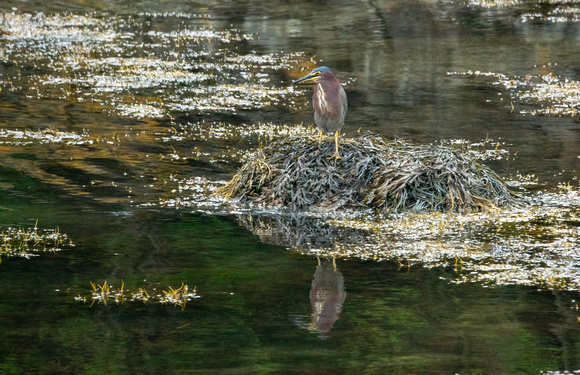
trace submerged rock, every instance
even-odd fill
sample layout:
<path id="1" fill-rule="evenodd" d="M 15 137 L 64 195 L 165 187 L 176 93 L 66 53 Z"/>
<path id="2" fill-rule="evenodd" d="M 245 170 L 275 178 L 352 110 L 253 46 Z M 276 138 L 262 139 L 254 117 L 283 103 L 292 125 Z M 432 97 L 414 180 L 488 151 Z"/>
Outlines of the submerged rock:
<path id="1" fill-rule="evenodd" d="M 219 194 L 229 199 L 235 198 L 267 205 L 300 209 L 374 208 L 385 211 L 449 211 L 466 212 L 510 205 L 515 202 L 514 196 L 496 173 L 484 165 L 477 162 L 473 156 L 443 146 L 427 145 L 416 145 L 400 140 L 388 141 L 375 134 L 367 134 L 351 139 L 344 139 L 339 146 L 342 159 L 336 160 L 331 157 L 334 151 L 334 143 L 327 141 L 319 142 L 319 138 L 311 134 L 296 134 L 253 153 L 228 184 L 218 190 Z"/>

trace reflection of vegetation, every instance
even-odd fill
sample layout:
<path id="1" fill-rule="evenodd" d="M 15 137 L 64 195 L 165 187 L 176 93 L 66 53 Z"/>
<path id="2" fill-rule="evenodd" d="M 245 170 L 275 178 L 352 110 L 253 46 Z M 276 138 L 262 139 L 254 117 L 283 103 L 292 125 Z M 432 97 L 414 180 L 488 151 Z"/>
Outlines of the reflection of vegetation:
<path id="1" fill-rule="evenodd" d="M 236 197 L 275 206 L 298 208 L 312 208 L 375 207 L 386 212 L 411 210 L 418 211 L 466 211 L 481 210 L 513 203 L 513 196 L 498 176 L 487 167 L 478 163 L 469 155 L 441 146 L 429 146 L 414 145 L 401 141 L 387 142 L 379 136 L 367 135 L 343 141 L 341 147 L 344 158 L 337 161 L 331 160 L 329 142 L 320 144 L 314 135 L 294 135 L 258 151 L 242 167 L 229 184 L 217 191 L 228 198 Z"/>
<path id="2" fill-rule="evenodd" d="M 383 295 L 371 299 L 355 298 L 346 302 L 345 311 L 355 308 L 360 312 L 348 325 L 358 334 L 343 346 L 353 357 L 365 359 L 356 372 L 411 374 L 421 373 L 514 374 L 519 373 L 534 374 L 550 369 L 577 368 L 579 333 L 575 320 L 577 316 L 565 294 L 526 295 L 516 288 L 505 288 L 500 291 L 475 291 L 479 286 L 464 286 L 460 288 L 448 288 L 435 281 L 437 273 L 420 284 L 410 284 L 409 279 L 415 280 L 428 274 L 419 272 L 406 278 L 383 276 L 377 281 L 390 285 Z"/>
<path id="3" fill-rule="evenodd" d="M 0 249 L 0 257 L 5 256 L 9 257 L 14 256 L 26 257 L 27 258 L 37 255 L 42 252 L 55 252 L 60 251 L 65 247 L 70 247 L 74 246 L 72 242 L 65 233 L 60 233 L 59 229 L 45 230 L 39 233 L 36 225 L 35 227 L 26 229 L 9 227 L 3 230 L 0 234 L 1 238 Z"/>
<path id="4" fill-rule="evenodd" d="M 580 290 L 580 257 L 577 238 L 580 221 L 580 195 L 578 189 L 569 185 L 563 185 L 554 192 L 538 194 L 529 200 L 532 206 L 465 214 L 447 213 L 376 215 L 347 212 L 336 213 L 330 221 L 324 215 L 316 216 L 297 212 L 261 213 L 239 215 L 240 222 L 265 242 L 291 247 L 303 254 L 340 258 L 356 258 L 368 260 L 395 260 L 407 264 L 421 264 L 428 267 L 454 267 L 457 272 L 456 277 L 449 281 L 455 283 L 478 282 L 490 285 L 520 284 L 560 290 Z"/>
<path id="5" fill-rule="evenodd" d="M 187 302 L 200 297 L 196 293 L 196 288 L 190 293 L 188 286 L 182 283 L 181 287 L 174 289 L 170 286 L 168 291 L 163 290 L 163 295 L 159 294 L 152 296 L 143 288 L 139 288 L 136 293 L 131 292 L 130 298 L 126 294 L 130 290 L 125 288 L 124 281 L 119 289 L 112 289 L 106 280 L 103 285 L 90 283 L 93 289 L 91 299 L 92 299 L 91 308 L 96 301 L 105 305 L 112 299 L 118 304 L 122 304 L 125 300 L 134 301 L 139 301 L 146 303 L 151 299 L 156 300 L 162 304 L 172 304 L 176 306 L 181 306 L 183 310 Z M 74 299 L 78 301 L 87 302 L 87 298 L 79 295 Z"/>
<path id="6" fill-rule="evenodd" d="M 348 228 L 343 226 L 333 225 L 323 221 L 318 217 L 313 217 L 298 213 L 270 214 L 243 214 L 238 217 L 241 224 L 260 237 L 263 242 L 300 249 L 305 251 L 318 249 L 327 252 L 331 251 L 337 247 L 339 242 L 343 241 L 350 244 L 364 244 L 371 232 L 363 229 L 355 228 Z"/>

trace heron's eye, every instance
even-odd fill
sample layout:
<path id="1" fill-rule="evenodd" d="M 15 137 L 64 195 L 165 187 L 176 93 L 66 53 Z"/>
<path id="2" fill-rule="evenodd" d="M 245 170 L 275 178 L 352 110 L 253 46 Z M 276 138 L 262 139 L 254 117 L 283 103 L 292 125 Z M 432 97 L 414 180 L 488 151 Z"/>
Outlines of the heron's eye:
<path id="1" fill-rule="evenodd" d="M 315 72 L 314 75 L 317 76 L 321 74 L 320 72 Z"/>

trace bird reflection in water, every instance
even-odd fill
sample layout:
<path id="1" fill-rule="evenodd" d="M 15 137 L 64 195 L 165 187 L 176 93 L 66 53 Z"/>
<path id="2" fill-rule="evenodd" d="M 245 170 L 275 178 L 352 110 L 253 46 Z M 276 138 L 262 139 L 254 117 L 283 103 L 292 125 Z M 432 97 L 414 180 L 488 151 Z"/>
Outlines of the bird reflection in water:
<path id="1" fill-rule="evenodd" d="M 336 227 L 322 224 L 320 220 L 304 215 L 269 215 L 265 214 L 255 215 L 242 214 L 238 217 L 241 223 L 255 234 L 265 243 L 273 244 L 300 249 L 314 249 L 328 251 L 334 250 L 336 240 L 349 237 L 349 241 L 366 241 L 366 237 L 362 237 L 363 231 Z M 298 327 L 318 333 L 320 338 L 326 338 L 328 333 L 339 318 L 346 295 L 343 276 L 337 269 L 335 260 L 322 261 L 318 258 L 318 265 L 315 272 L 309 295 L 312 307 L 312 312 L 309 323 L 304 322 L 306 316 L 294 316 L 294 322 Z"/>
<path id="2" fill-rule="evenodd" d="M 308 327 L 312 331 L 318 332 L 321 338 L 325 338 L 339 317 L 346 295 L 343 276 L 336 268 L 335 260 L 322 262 L 321 263 L 319 258 L 310 292 L 310 299 L 312 307 L 312 319 Z"/>

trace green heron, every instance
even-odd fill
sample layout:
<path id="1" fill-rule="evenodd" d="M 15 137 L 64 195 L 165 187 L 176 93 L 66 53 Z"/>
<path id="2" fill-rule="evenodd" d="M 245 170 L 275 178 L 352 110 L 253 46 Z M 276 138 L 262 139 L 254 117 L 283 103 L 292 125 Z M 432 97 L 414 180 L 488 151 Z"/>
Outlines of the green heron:
<path id="1" fill-rule="evenodd" d="M 340 82 L 328 67 L 323 66 L 315 69 L 307 75 L 292 82 L 294 84 L 313 81 L 317 84 L 314 88 L 313 97 L 314 118 L 319 130 L 326 133 L 333 132 L 335 136 L 335 149 L 334 158 L 340 159 L 338 148 L 338 137 L 340 129 L 343 127 L 345 118 L 348 110 L 347 103 L 347 96 Z"/>

